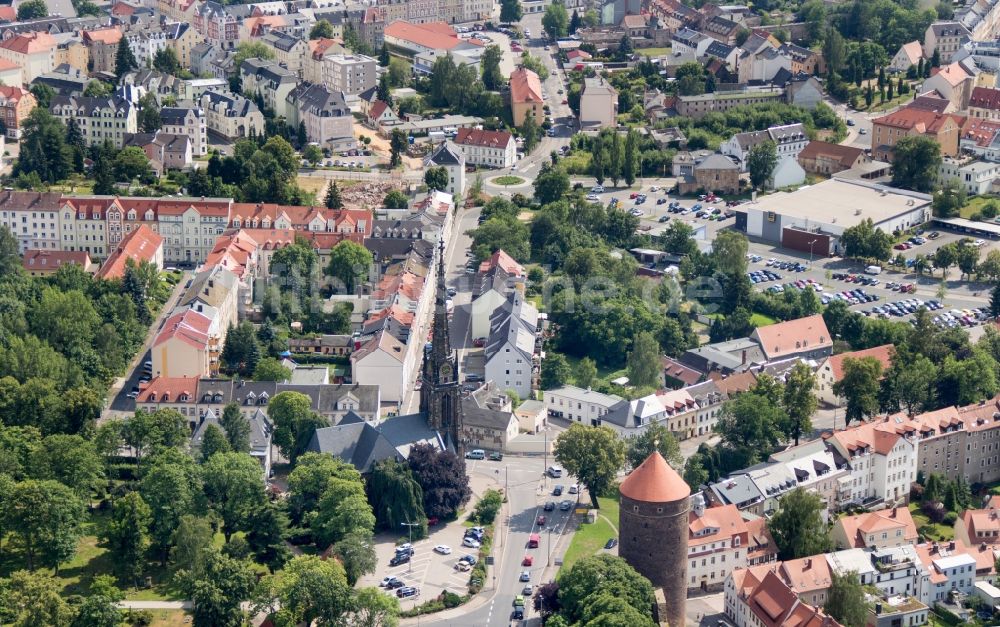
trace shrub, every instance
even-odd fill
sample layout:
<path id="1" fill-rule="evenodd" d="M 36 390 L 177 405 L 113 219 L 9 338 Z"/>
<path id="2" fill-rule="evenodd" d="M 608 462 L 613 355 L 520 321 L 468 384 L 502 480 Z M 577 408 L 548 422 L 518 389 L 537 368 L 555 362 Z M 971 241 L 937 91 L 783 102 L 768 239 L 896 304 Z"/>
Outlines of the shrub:
<path id="1" fill-rule="evenodd" d="M 503 499 L 502 493 L 498 490 L 490 489 L 484 495 L 476 505 L 473 513 L 473 517 L 480 525 L 491 525 L 494 521 L 502 505 Z"/>
<path id="2" fill-rule="evenodd" d="M 943 524 L 950 526 L 954 525 L 958 518 L 958 516 L 956 512 L 949 511 L 944 515 L 943 520 Z"/>

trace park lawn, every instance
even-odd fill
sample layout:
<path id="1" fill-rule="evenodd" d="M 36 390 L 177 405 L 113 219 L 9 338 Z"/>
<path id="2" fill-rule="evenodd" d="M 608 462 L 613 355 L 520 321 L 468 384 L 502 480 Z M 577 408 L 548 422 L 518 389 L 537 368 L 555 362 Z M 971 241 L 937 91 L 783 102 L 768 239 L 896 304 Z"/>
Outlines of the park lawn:
<path id="1" fill-rule="evenodd" d="M 920 511 L 918 503 L 910 503 L 909 508 L 915 525 L 919 533 L 929 539 L 937 541 L 944 541 L 954 539 L 954 529 L 946 525 L 937 523 L 931 523 L 928 517 Z"/>
<path id="2" fill-rule="evenodd" d="M 597 363 L 597 379 L 609 383 L 613 379 L 623 376 L 627 376 L 626 368 L 614 369 L 605 365 Z M 579 357 L 563 354 L 569 364 L 573 372 L 575 372 L 581 359 Z"/>
<path id="3" fill-rule="evenodd" d="M 966 205 L 960 209 L 960 216 L 963 218 L 970 219 L 973 214 L 980 211 L 987 203 L 992 202 L 996 204 L 1000 204 L 1000 200 L 993 196 L 974 196 L 976 197 L 969 198 Z"/>
<path id="4" fill-rule="evenodd" d="M 511 185 L 520 185 L 524 183 L 525 179 L 521 177 L 512 175 L 504 175 L 497 178 L 493 180 L 493 184 L 506 186 Z"/>
<path id="5" fill-rule="evenodd" d="M 577 560 L 597 554 L 602 549 L 609 538 L 617 537 L 617 529 L 619 504 L 617 498 L 611 498 L 599 497 L 598 501 L 601 507 L 596 522 L 592 524 L 581 524 L 575 534 L 563 558 L 563 564 L 559 572 L 567 572 Z"/>
<path id="6" fill-rule="evenodd" d="M 751 316 L 750 321 L 753 326 L 758 327 L 771 325 L 777 323 L 777 320 L 774 318 L 764 314 L 755 312 Z"/>
<path id="7" fill-rule="evenodd" d="M 148 610 L 152 616 L 153 620 L 149 627 L 185 627 L 191 624 L 191 618 L 189 614 L 182 610 Z"/>
<path id="8" fill-rule="evenodd" d="M 649 57 L 669 55 L 671 52 L 671 47 L 654 47 L 652 48 L 647 48 L 637 49 L 636 52 L 641 55 Z"/>

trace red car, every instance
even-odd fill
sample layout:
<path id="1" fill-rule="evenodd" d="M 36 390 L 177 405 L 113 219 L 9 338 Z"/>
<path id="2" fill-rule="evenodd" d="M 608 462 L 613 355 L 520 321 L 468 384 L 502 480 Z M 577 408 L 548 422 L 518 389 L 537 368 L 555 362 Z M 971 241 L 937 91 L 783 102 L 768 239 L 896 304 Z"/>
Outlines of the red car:
<path id="1" fill-rule="evenodd" d="M 897 250 L 907 250 L 911 248 L 911 245 L 907 243 L 902 243 L 895 245 L 893 248 Z"/>
<path id="2" fill-rule="evenodd" d="M 533 557 L 530 555 L 525 555 L 522 561 L 521 565 L 527 567 L 531 567 L 533 563 Z"/>
<path id="3" fill-rule="evenodd" d="M 637 198 L 639 194 L 637 192 L 633 192 L 629 195 L 629 199 L 635 199 Z"/>
<path id="4" fill-rule="evenodd" d="M 484 338 L 480 337 L 473 340 L 473 346 L 476 347 L 483 347 L 485 344 L 486 338 Z"/>
<path id="5" fill-rule="evenodd" d="M 546 526 L 545 525 L 547 521 L 547 517 L 543 515 L 539 515 L 536 520 L 536 524 L 540 527 Z"/>

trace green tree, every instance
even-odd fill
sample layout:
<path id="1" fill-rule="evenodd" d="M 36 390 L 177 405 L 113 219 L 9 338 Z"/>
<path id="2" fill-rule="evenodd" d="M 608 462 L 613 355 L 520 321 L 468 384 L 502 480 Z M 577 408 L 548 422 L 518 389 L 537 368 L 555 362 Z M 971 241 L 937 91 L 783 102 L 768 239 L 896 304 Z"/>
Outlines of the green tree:
<path id="1" fill-rule="evenodd" d="M 934 188 L 941 160 L 940 145 L 929 137 L 918 135 L 899 138 L 893 148 L 893 185 L 920 192 L 929 192 Z"/>
<path id="2" fill-rule="evenodd" d="M 696 62 L 686 62 L 679 66 L 675 75 L 678 95 L 687 96 L 700 95 L 704 93 L 706 84 L 704 69 L 702 65 Z"/>
<path id="3" fill-rule="evenodd" d="M 17 7 L 17 21 L 25 21 L 37 19 L 45 17 L 49 15 L 49 10 L 44 0 L 26 0 Z"/>
<path id="4" fill-rule="evenodd" d="M 389 74 L 386 72 L 381 75 L 377 84 L 377 90 L 376 95 L 377 99 L 385 103 L 391 108 L 394 105 L 391 93 L 391 88 L 389 80 Z"/>
<path id="5" fill-rule="evenodd" d="M 878 360 L 872 357 L 865 357 L 860 359 L 846 358 L 842 364 L 843 374 L 841 380 L 834 383 L 833 388 L 833 393 L 845 399 L 845 424 L 849 424 L 853 420 L 861 421 L 868 416 L 874 415 L 879 410 L 878 396 L 879 384 L 882 374 L 882 365 Z"/>
<path id="6" fill-rule="evenodd" d="M 391 59 L 389 51 L 387 46 L 383 43 L 379 51 L 379 65 L 382 67 L 388 67 Z"/>
<path id="7" fill-rule="evenodd" d="M 34 474 L 36 478 L 56 480 L 70 488 L 82 499 L 88 499 L 91 491 L 99 487 L 104 477 L 104 469 L 93 443 L 77 435 L 54 434 L 44 438 L 36 450 L 34 462 Z"/>
<path id="8" fill-rule="evenodd" d="M 745 235 L 735 230 L 723 230 L 718 233 L 713 241 L 712 248 L 712 257 L 718 269 L 725 274 L 734 275 L 746 274 L 747 268 L 748 241 Z"/>
<path id="9" fill-rule="evenodd" d="M 402 162 L 402 153 L 406 150 L 407 142 L 406 134 L 400 129 L 394 129 L 391 134 L 390 143 L 391 154 L 389 166 L 392 168 L 398 167 Z"/>
<path id="10" fill-rule="evenodd" d="M 543 168 L 543 171 L 535 178 L 534 185 L 534 197 L 537 202 L 542 205 L 558 201 L 570 190 L 570 183 L 568 174 L 560 168 Z"/>
<path id="11" fill-rule="evenodd" d="M 429 190 L 435 190 L 442 191 L 448 189 L 450 177 L 448 171 L 444 166 L 432 167 L 426 170 L 424 180 Z"/>
<path id="12" fill-rule="evenodd" d="M 213 550 L 213 540 L 214 532 L 209 518 L 187 514 L 180 517 L 171 537 L 172 548 L 170 553 L 171 561 L 177 570 L 193 576 L 200 576 L 204 571 L 208 560 Z"/>
<path id="13" fill-rule="evenodd" d="M 335 179 L 328 185 L 324 200 L 324 205 L 330 209 L 343 209 L 343 202 L 340 190 Z"/>
<path id="14" fill-rule="evenodd" d="M 842 574 L 835 572 L 831 572 L 831 584 L 829 594 L 824 608 L 827 613 L 845 627 L 862 627 L 866 626 L 868 605 L 864 588 L 861 583 L 856 572 L 849 571 Z"/>
<path id="15" fill-rule="evenodd" d="M 343 240 L 331 249 L 330 260 L 326 269 L 327 275 L 336 278 L 343 286 L 344 293 L 353 293 L 370 273 L 373 262 L 373 255 L 366 247 L 349 240 Z M 339 293 L 342 289 L 338 286 L 335 290 Z"/>
<path id="16" fill-rule="evenodd" d="M 498 250 L 503 250 L 516 260 L 526 261 L 530 255 L 530 239 L 528 226 L 523 222 L 515 218 L 497 217 L 488 220 L 472 231 L 467 232 L 472 236 L 472 250 L 477 261 L 481 261 L 489 257 Z"/>
<path id="17" fill-rule="evenodd" d="M 187 584 L 187 591 L 194 604 L 192 612 L 192 626 L 197 627 L 242 627 L 246 618 L 240 604 L 251 597 L 256 582 L 256 578 L 251 562 L 232 558 L 214 549 L 206 558 L 203 571 Z"/>
<path id="18" fill-rule="evenodd" d="M 245 60 L 255 58 L 263 60 L 274 60 L 274 51 L 260 41 L 245 41 L 237 45 L 235 54 L 233 58 L 233 67 L 239 68 Z"/>
<path id="19" fill-rule="evenodd" d="M 515 23 L 520 21 L 523 15 L 523 11 L 521 6 L 519 0 L 500 0 L 500 20 L 502 23 L 509 24 Z"/>
<path id="20" fill-rule="evenodd" d="M 299 556 L 292 559 L 281 572 L 262 581 L 255 596 L 255 609 L 272 614 L 276 625 L 313 624 L 327 626 L 343 624 L 344 615 L 350 610 L 352 605 L 351 592 L 344 569 L 336 560 L 324 560 L 317 556 Z"/>
<path id="21" fill-rule="evenodd" d="M 945 218 L 955 217 L 959 215 L 960 209 L 966 205 L 966 196 L 962 187 L 955 180 L 947 180 L 933 195 L 932 205 L 935 216 Z"/>
<path id="22" fill-rule="evenodd" d="M 408 205 L 409 200 L 405 193 L 398 189 L 391 189 L 386 195 L 382 202 L 384 206 L 389 209 L 405 209 Z"/>
<path id="23" fill-rule="evenodd" d="M 575 423 L 557 437 L 554 450 L 557 461 L 572 475 L 578 478 L 587 488 L 594 508 L 599 508 L 598 497 L 605 495 L 613 484 L 618 472 L 623 468 L 626 460 L 626 448 L 624 443 L 611 428 L 606 426 L 592 427 Z"/>
<path id="24" fill-rule="evenodd" d="M 705 485 L 709 482 L 710 478 L 708 471 L 705 469 L 702 455 L 696 453 L 687 459 L 685 463 L 683 478 L 693 493 L 700 490 Z"/>
<path id="25" fill-rule="evenodd" d="M 348 482 L 341 480 L 332 480 L 317 506 L 317 514 L 311 524 L 311 528 L 320 546 L 328 546 L 337 542 L 350 534 L 358 533 L 370 535 L 374 531 L 375 517 L 364 493 L 364 485 L 360 482 Z"/>
<path id="26" fill-rule="evenodd" d="M 4 601 L 0 607 L 3 611 L 5 624 L 9 621 L 13 627 L 62 626 L 69 625 L 73 618 L 73 611 L 60 593 L 60 585 L 52 575 L 19 570 L 12 573 L 8 580 L 0 581 L 0 601 Z"/>
<path id="27" fill-rule="evenodd" d="M 84 90 L 83 95 L 86 97 L 93 97 L 100 98 L 110 96 L 113 92 L 113 86 L 101 80 L 90 80 L 87 84 Z"/>
<path id="28" fill-rule="evenodd" d="M 149 531 L 152 551 L 159 557 L 161 564 L 165 565 L 174 541 L 175 532 L 184 516 L 192 514 L 201 507 L 202 495 L 201 477 L 193 459 L 177 451 L 155 457 L 145 472 L 139 485 L 139 493 L 150 510 Z"/>
<path id="29" fill-rule="evenodd" d="M 530 154 L 539 143 L 541 132 L 534 114 L 529 111 L 525 116 L 520 128 L 519 127 L 520 134 L 524 141 L 524 154 Z"/>
<path id="30" fill-rule="evenodd" d="M 250 377 L 253 373 L 260 358 L 260 347 L 252 324 L 248 321 L 244 321 L 234 327 L 230 327 L 227 333 L 221 357 L 224 365 L 229 372 L 245 377 Z"/>
<path id="31" fill-rule="evenodd" d="M 34 83 L 29 90 L 36 99 L 38 108 L 48 110 L 51 103 L 51 98 L 56 95 L 54 89 L 49 85 L 42 83 Z"/>
<path id="32" fill-rule="evenodd" d="M 234 532 L 242 529 L 250 514 L 264 503 L 265 498 L 262 471 L 260 465 L 253 457 L 243 453 L 228 452 L 216 454 L 202 466 L 205 492 L 212 507 L 220 516 L 223 522 L 222 530 L 228 543 Z"/>
<path id="33" fill-rule="evenodd" d="M 500 68 L 500 63 L 503 56 L 503 51 L 496 45 L 491 44 L 485 48 L 480 60 L 481 70 L 481 75 L 484 86 L 487 90 L 496 91 L 500 89 L 504 82 L 504 78 Z"/>
<path id="34" fill-rule="evenodd" d="M 541 365 L 540 380 L 540 385 L 543 390 L 548 390 L 560 387 L 566 384 L 572 376 L 572 371 L 570 366 L 566 359 L 562 354 L 554 352 L 548 352 Z"/>
<path id="35" fill-rule="evenodd" d="M 299 456 L 304 452 L 317 428 L 328 426 L 327 420 L 310 410 L 312 402 L 309 397 L 298 392 L 281 392 L 269 400 L 267 413 L 274 426 L 273 440 L 280 450 L 294 465 Z"/>
<path id="36" fill-rule="evenodd" d="M 539 58 L 534 56 L 526 49 L 522 54 L 518 65 L 534 72 L 538 75 L 540 80 L 544 82 L 548 78 L 549 73 L 547 68 Z"/>
<path id="37" fill-rule="evenodd" d="M 173 48 L 168 46 L 160 49 L 154 54 L 153 63 L 154 68 L 162 72 L 176 75 L 182 69 L 176 53 Z"/>
<path id="38" fill-rule="evenodd" d="M 628 623 L 637 627 L 652 627 L 650 612 L 655 599 L 651 583 L 631 567 L 624 559 L 607 554 L 600 554 L 578 560 L 559 580 L 558 599 L 561 606 L 561 617 L 565 619 L 567 624 L 582 624 L 589 611 L 608 607 L 608 597 L 602 597 L 603 602 L 594 602 L 594 598 L 601 598 L 602 593 L 613 591 L 614 596 L 625 602 L 617 608 L 624 611 L 623 607 L 644 608 L 638 611 L 645 621 L 638 623 Z"/>
<path id="39" fill-rule="evenodd" d="M 623 179 L 625 180 L 627 186 L 631 186 L 635 181 L 640 172 L 639 151 L 639 138 L 635 129 L 630 129 L 625 139 L 621 170 Z"/>
<path id="40" fill-rule="evenodd" d="M 343 537 L 333 545 L 333 552 L 339 559 L 344 568 L 348 584 L 353 587 L 363 575 L 375 572 L 378 565 L 374 544 L 371 534 L 352 532 Z"/>
<path id="41" fill-rule="evenodd" d="M 242 413 L 240 409 L 240 405 L 235 401 L 231 401 L 224 408 L 220 419 L 220 423 L 225 433 L 231 449 L 236 452 L 246 453 L 250 453 L 250 437 L 251 427 L 248 420 Z"/>
<path id="42" fill-rule="evenodd" d="M 19 154 L 13 170 L 14 175 L 37 173 L 43 182 L 54 183 L 65 179 L 72 170 L 72 150 L 66 143 L 66 129 L 59 119 L 51 115 L 47 109 L 35 107 L 23 122 Z"/>
<path id="43" fill-rule="evenodd" d="M 720 434 L 723 446 L 734 468 L 752 465 L 766 458 L 777 446 L 781 439 L 781 427 L 788 419 L 779 404 L 780 394 L 775 399 L 754 390 L 740 395 L 724 404 L 720 411 L 715 430 Z"/>
<path id="44" fill-rule="evenodd" d="M 327 39 L 333 37 L 334 33 L 332 25 L 328 20 L 318 20 L 312 27 L 309 34 L 309 40 L 324 38 Z"/>
<path id="45" fill-rule="evenodd" d="M 595 382 L 598 374 L 596 364 L 592 358 L 584 357 L 578 363 L 575 369 L 573 378 L 575 383 L 578 387 L 589 389 Z"/>
<path id="46" fill-rule="evenodd" d="M 979 248 L 966 243 L 960 243 L 957 248 L 956 262 L 959 268 L 961 273 L 960 277 L 965 276 L 971 279 L 971 275 L 977 271 L 980 252 Z"/>
<path id="47" fill-rule="evenodd" d="M 379 462 L 374 465 L 366 480 L 366 491 L 379 528 L 395 532 L 401 529 L 401 524 L 427 520 L 423 508 L 423 491 L 408 467 L 399 461 L 390 458 Z"/>
<path id="48" fill-rule="evenodd" d="M 214 454 L 230 452 L 229 444 L 222 429 L 214 424 L 209 424 L 205 429 L 203 433 L 201 442 L 198 446 L 200 453 L 200 461 L 207 462 Z"/>
<path id="49" fill-rule="evenodd" d="M 247 524 L 247 532 L 245 537 L 248 545 L 253 552 L 257 561 L 265 563 L 273 571 L 281 567 L 289 558 L 291 553 L 286 544 L 287 531 L 289 523 L 287 515 L 280 506 L 269 501 L 265 506 L 257 509 L 252 512 Z"/>
<path id="50" fill-rule="evenodd" d="M 134 586 L 138 586 L 138 581 L 146 562 L 146 552 L 150 545 L 149 532 L 151 521 L 151 511 L 138 492 L 131 492 L 115 501 L 110 522 L 104 533 L 104 538 L 119 570 L 123 577 L 130 579 Z"/>
<path id="51" fill-rule="evenodd" d="M 760 190 L 770 183 L 775 168 L 778 162 L 777 149 L 775 143 L 771 141 L 765 141 L 752 147 L 747 157 L 747 168 L 750 174 L 751 183 L 755 189 Z"/>
<path id="52" fill-rule="evenodd" d="M 320 499 L 326 492 L 332 480 L 342 480 L 349 483 L 357 483 L 361 481 L 361 475 L 351 464 L 325 454 L 307 453 L 300 457 L 294 469 L 290 474 L 288 480 L 288 508 L 290 516 L 295 523 L 301 523 L 310 513 L 314 512 Z"/>
<path id="53" fill-rule="evenodd" d="M 821 516 L 826 507 L 821 497 L 814 493 L 798 487 L 783 496 L 779 503 L 779 508 L 767 524 L 779 552 L 779 559 L 786 560 L 825 553 L 833 547 L 826 524 Z"/>
<path id="54" fill-rule="evenodd" d="M 627 453 L 628 463 L 631 468 L 636 468 L 655 450 L 659 452 L 669 464 L 677 468 L 682 468 L 684 461 L 677 439 L 669 429 L 661 423 L 652 423 L 640 435 L 629 440 Z"/>
<path id="55" fill-rule="evenodd" d="M 146 133 L 154 133 L 162 127 L 162 120 L 159 107 L 154 94 L 148 91 L 140 100 L 139 105 L 140 109 L 138 119 L 141 130 Z M 164 50 L 173 50 L 170 48 L 164 48 Z"/>
<path id="56" fill-rule="evenodd" d="M 302 157 L 314 167 L 323 160 L 323 153 L 319 146 L 312 144 L 308 144 L 301 150 Z"/>
<path id="57" fill-rule="evenodd" d="M 253 375 L 253 379 L 257 381 L 271 381 L 282 382 L 291 380 L 292 370 L 284 365 L 278 359 L 271 357 L 265 357 L 258 362 Z"/>
<path id="58" fill-rule="evenodd" d="M 627 368 L 630 384 L 639 387 L 649 386 L 656 387 L 662 382 L 662 368 L 659 345 L 652 333 L 642 332 L 635 337 L 632 348 L 628 355 L 627 362 Z"/>
<path id="59" fill-rule="evenodd" d="M 69 488 L 56 481 L 48 480 L 28 480 L 15 484 L 5 500 L 6 527 L 14 536 L 26 559 L 28 568 L 33 571 L 39 564 L 58 570 L 59 565 L 68 560 L 75 554 L 85 513 L 83 501 Z"/>
<path id="60" fill-rule="evenodd" d="M 96 575 L 91 583 L 89 595 L 84 599 L 70 627 L 119 627 L 124 620 L 124 613 L 118 604 L 125 599 L 124 593 L 116 587 L 114 578 L 108 575 Z"/>
<path id="61" fill-rule="evenodd" d="M 808 433 L 812 430 L 811 417 L 819 404 L 814 393 L 816 382 L 815 376 L 811 368 L 803 362 L 798 362 L 788 374 L 785 381 L 783 403 L 788 419 L 784 430 L 786 437 L 793 438 L 797 447 L 802 433 Z"/>
<path id="62" fill-rule="evenodd" d="M 137 68 L 138 63 L 132 51 L 127 37 L 122 36 L 118 44 L 115 60 L 115 75 L 120 79 L 128 72 Z"/>
<path id="63" fill-rule="evenodd" d="M 129 181 L 146 176 L 149 172 L 149 160 L 145 153 L 140 148 L 133 146 L 129 146 L 120 151 L 115 157 L 113 164 L 114 171 L 118 179 L 124 181 Z"/>
<path id="64" fill-rule="evenodd" d="M 688 224 L 679 220 L 676 220 L 671 222 L 667 229 L 660 237 L 661 242 L 666 252 L 680 256 L 691 255 L 697 251 L 697 244 L 694 238 L 694 229 Z"/>

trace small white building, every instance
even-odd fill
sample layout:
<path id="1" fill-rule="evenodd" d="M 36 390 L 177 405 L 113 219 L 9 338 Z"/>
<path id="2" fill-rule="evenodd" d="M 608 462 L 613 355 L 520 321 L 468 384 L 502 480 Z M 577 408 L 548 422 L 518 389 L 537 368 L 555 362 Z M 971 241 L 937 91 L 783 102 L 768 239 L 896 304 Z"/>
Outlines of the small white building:
<path id="1" fill-rule="evenodd" d="M 501 390 L 514 390 L 523 399 L 531 396 L 534 370 L 536 366 L 535 350 L 539 315 L 534 305 L 524 299 L 522 294 L 515 290 L 508 295 L 504 303 L 496 309 L 490 319 L 490 332 L 485 345 L 485 377 L 487 381 L 493 381 Z"/>
<path id="2" fill-rule="evenodd" d="M 464 193 L 466 169 L 466 160 L 463 150 L 450 141 L 445 141 L 432 153 L 426 158 L 424 164 L 425 168 L 436 167 L 443 167 L 449 172 L 449 186 L 444 191 L 457 197 Z"/>
<path id="3" fill-rule="evenodd" d="M 553 390 L 545 390 L 544 399 L 549 416 L 559 418 L 592 426 L 598 425 L 603 416 L 614 406 L 624 401 L 620 396 L 604 394 L 590 389 L 583 389 L 569 384 Z"/>
<path id="4" fill-rule="evenodd" d="M 514 165 L 517 156 L 516 143 L 513 137 L 509 132 L 467 128 L 460 128 L 457 133 L 454 142 L 464 153 L 466 163 L 494 168 L 508 168 Z"/>
<path id="5" fill-rule="evenodd" d="M 939 167 L 938 178 L 940 183 L 953 182 L 970 195 L 982 195 L 988 193 L 992 190 L 994 181 L 1000 177 L 1000 163 L 949 157 L 943 157 Z"/>
<path id="6" fill-rule="evenodd" d="M 166 133 L 188 137 L 191 143 L 191 150 L 194 157 L 207 155 L 208 142 L 207 137 L 207 125 L 205 113 L 200 107 L 164 107 L 159 111 L 162 125 L 161 130 Z"/>
<path id="7" fill-rule="evenodd" d="M 584 78 L 584 84 L 580 95 L 579 118 L 581 128 L 596 128 L 615 127 L 617 123 L 618 95 L 615 89 L 602 77 Z"/>
<path id="8" fill-rule="evenodd" d="M 898 72 L 904 72 L 908 71 L 910 67 L 917 65 L 923 57 L 923 49 L 920 41 L 914 41 L 904 44 L 900 48 L 894 56 L 889 65 L 890 70 Z"/>

